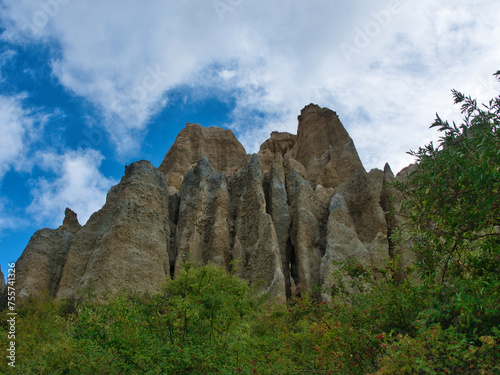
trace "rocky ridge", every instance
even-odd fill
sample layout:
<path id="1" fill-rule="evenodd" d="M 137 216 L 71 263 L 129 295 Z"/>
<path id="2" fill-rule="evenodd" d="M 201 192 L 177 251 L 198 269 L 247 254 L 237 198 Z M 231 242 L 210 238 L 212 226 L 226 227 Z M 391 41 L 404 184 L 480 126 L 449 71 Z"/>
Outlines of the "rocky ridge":
<path id="1" fill-rule="evenodd" d="M 299 291 L 312 291 L 317 286 L 329 287 L 336 262 L 354 258 L 365 264 L 376 264 L 397 253 L 387 237 L 401 223 L 400 218 L 386 215 L 394 192 L 385 182 L 395 178 L 387 165 L 383 171 L 376 169 L 366 173 L 353 142 L 334 111 L 311 104 L 300 112 L 297 134 L 273 132 L 257 153 L 249 156 L 231 131 L 214 127 L 204 128 L 197 124 L 186 124 L 158 169 L 145 160 L 127 166 L 123 179 L 109 191 L 105 205 L 82 227 L 71 210 L 67 209 L 63 225 L 56 229 L 43 229 L 36 232 L 17 263 L 17 288 L 22 296 L 39 294 L 45 292 L 56 298 L 71 298 L 80 289 L 90 288 L 97 297 L 104 299 L 120 290 L 141 293 L 158 291 L 166 278 L 175 278 L 185 262 L 219 265 L 233 272 L 273 298 L 282 301 Z"/>

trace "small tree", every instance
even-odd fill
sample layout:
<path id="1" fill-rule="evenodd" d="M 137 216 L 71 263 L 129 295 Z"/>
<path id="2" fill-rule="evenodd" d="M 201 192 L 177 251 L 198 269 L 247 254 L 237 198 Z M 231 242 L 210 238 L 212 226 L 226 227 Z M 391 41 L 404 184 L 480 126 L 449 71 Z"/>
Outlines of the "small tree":
<path id="1" fill-rule="evenodd" d="M 414 241 L 414 248 L 421 268 L 424 272 L 438 276 L 443 283 L 450 274 L 461 277 L 496 275 L 500 270 L 500 108 L 500 96 L 490 100 L 488 104 L 478 106 L 476 100 L 452 89 L 455 104 L 461 104 L 461 111 L 464 116 L 463 122 L 459 125 L 440 119 L 439 114 L 430 128 L 437 128 L 442 134 L 436 147 L 433 143 L 409 153 L 417 158 L 418 169 L 407 182 L 397 184 L 403 194 L 404 200 L 402 207 L 403 215 L 408 218 L 410 236 Z M 500 70 L 493 75 L 500 79 Z"/>

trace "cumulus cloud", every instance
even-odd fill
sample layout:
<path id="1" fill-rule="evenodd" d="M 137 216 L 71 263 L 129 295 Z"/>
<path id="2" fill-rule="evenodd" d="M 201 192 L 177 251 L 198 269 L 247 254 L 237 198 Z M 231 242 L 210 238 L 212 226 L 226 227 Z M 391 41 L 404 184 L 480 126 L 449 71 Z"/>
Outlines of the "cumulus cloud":
<path id="1" fill-rule="evenodd" d="M 55 226 L 61 225 L 64 217 L 64 208 L 69 207 L 77 213 L 81 224 L 85 224 L 91 214 L 100 209 L 104 204 L 107 191 L 116 181 L 104 176 L 99 170 L 103 158 L 101 154 L 94 150 L 81 150 L 75 151 L 70 151 L 63 154 L 48 151 L 40 152 L 37 156 L 39 165 L 46 173 L 54 174 L 53 178 L 47 178 L 43 177 L 35 181 L 32 191 L 33 201 L 27 210 L 37 222 L 48 222 Z"/>
<path id="2" fill-rule="evenodd" d="M 40 129 L 46 121 L 46 116 L 34 113 L 30 110 L 23 107 L 23 101 L 26 96 L 22 94 L 15 96 L 6 96 L 0 95 L 0 181 L 7 172 L 12 169 L 19 171 L 24 170 L 28 170 L 32 164 L 27 155 L 29 153 L 31 144 L 38 139 Z"/>
<path id="3" fill-rule="evenodd" d="M 211 87 L 233 96 L 236 103 L 229 126 L 242 135 L 242 144 L 253 153 L 272 130 L 296 131 L 296 117 L 303 106 L 312 102 L 335 109 L 353 137 L 363 161 L 368 168 L 381 166 L 388 160 L 397 171 L 407 162 L 404 152 L 422 145 L 434 136 L 427 130 L 436 112 L 454 114 L 449 89 L 454 88 L 484 93 L 483 82 L 499 68 L 500 54 L 495 42 L 500 39 L 500 4 L 486 0 L 445 2 L 423 1 L 355 0 L 348 2 L 318 0 L 300 1 L 227 0 L 182 2 L 150 0 L 146 3 L 129 0 L 88 1 L 54 0 L 5 0 L 1 15 L 6 28 L 2 37 L 18 44 L 27 40 L 58 42 L 61 54 L 53 58 L 53 71 L 65 87 L 88 100 L 102 111 L 104 124 L 121 155 L 136 150 L 152 116 L 168 104 L 168 91 L 181 85 Z"/>

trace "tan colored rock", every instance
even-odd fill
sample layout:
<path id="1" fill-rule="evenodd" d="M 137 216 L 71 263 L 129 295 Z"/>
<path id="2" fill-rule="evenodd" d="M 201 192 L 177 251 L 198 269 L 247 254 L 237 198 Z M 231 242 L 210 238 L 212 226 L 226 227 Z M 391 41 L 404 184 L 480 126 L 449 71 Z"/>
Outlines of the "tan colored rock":
<path id="1" fill-rule="evenodd" d="M 380 204 L 381 195 L 384 182 L 384 175 L 381 170 L 375 169 L 367 173 L 363 170 L 358 170 L 349 181 L 338 186 L 335 190 L 336 194 L 341 194 L 345 200 L 359 238 L 369 251 L 372 264 L 378 264 L 389 256 L 389 245 L 387 237 L 387 224 L 385 218 L 385 213 Z"/>
<path id="2" fill-rule="evenodd" d="M 268 211 L 272 218 L 280 250 L 280 254 L 282 263 L 282 268 L 284 276 L 286 296 L 288 299 L 292 294 L 292 278 L 290 270 L 290 266 L 292 261 L 293 251 L 290 239 L 290 223 L 291 221 L 288 207 L 283 160 L 281 153 L 276 153 L 271 169 L 269 177 L 269 185 L 268 189 L 269 193 Z"/>
<path id="3" fill-rule="evenodd" d="M 122 180 L 108 192 L 106 203 L 102 209 L 92 215 L 85 226 L 78 232 L 72 241 L 66 260 L 57 295 L 57 299 L 72 297 L 78 289 L 90 287 L 99 300 L 122 290 L 137 293 L 157 291 L 166 280 L 169 274 L 168 246 L 169 242 L 168 194 L 165 176 L 146 161 L 139 161 L 128 166 Z"/>
<path id="4" fill-rule="evenodd" d="M 314 190 L 314 191 L 317 197 L 322 201 L 324 206 L 329 206 L 331 199 L 335 193 L 335 189 L 333 188 L 325 188 L 321 185 L 317 184 Z"/>
<path id="5" fill-rule="evenodd" d="M 295 146 L 297 137 L 296 135 L 285 132 L 272 132 L 269 139 L 266 140 L 260 147 L 258 154 L 257 154 L 261 163 L 264 173 L 268 173 L 271 169 L 271 167 L 275 159 L 276 155 L 280 155 L 283 158 L 287 152 Z"/>
<path id="6" fill-rule="evenodd" d="M 357 170 L 364 170 L 353 142 L 335 112 L 329 109 L 310 104 L 302 110 L 299 118 L 296 146 L 290 151 L 292 156 L 304 166 L 307 171 L 308 178 L 313 188 L 318 184 L 326 188 L 334 187 L 349 180 Z"/>
<path id="7" fill-rule="evenodd" d="M 175 276 L 181 268 L 184 263 L 189 262 L 202 265 L 211 264 L 229 269 L 230 257 L 229 216 L 229 195 L 224 174 L 216 172 L 210 165 L 207 157 L 200 160 L 186 175 L 183 181 L 180 200 L 179 219 L 177 226 L 176 245 L 177 258 L 175 265 Z"/>
<path id="8" fill-rule="evenodd" d="M 247 156 L 245 150 L 241 144 L 236 138 L 231 130 L 214 127 L 205 128 L 197 124 L 188 123 L 184 129 L 179 133 L 174 143 L 166 155 L 158 169 L 166 175 L 168 186 L 174 186 L 177 190 L 181 190 L 182 181 L 188 170 L 202 158 L 207 157 L 210 164 L 216 171 L 223 172 L 228 176 L 233 174 L 246 163 Z"/>
<path id="9" fill-rule="evenodd" d="M 257 155 L 249 156 L 230 130 L 189 124 L 180 133 L 158 170 L 145 160 L 130 165 L 120 183 L 109 191 L 105 205 L 81 228 L 72 212 L 68 211 L 63 225 L 55 230 L 45 229 L 37 232 L 18 262 L 23 293 L 40 293 L 47 290 L 58 298 L 72 297 L 79 289 L 91 287 L 100 300 L 121 290 L 139 293 L 158 291 L 167 277 L 175 277 L 184 263 L 215 264 L 234 272 L 259 290 L 282 302 L 296 292 L 316 290 L 317 286 L 328 287 L 337 262 L 355 259 L 362 264 L 377 264 L 391 256 L 400 256 L 409 259 L 403 249 L 397 249 L 387 237 L 402 224 L 402 218 L 386 214 L 392 204 L 398 205 L 400 201 L 390 201 L 395 192 L 386 183 L 395 179 L 390 169 L 365 172 L 352 141 L 335 112 L 312 104 L 301 110 L 297 135 L 275 132 L 262 145 Z M 395 177 L 406 179 L 411 167 Z"/>
<path id="10" fill-rule="evenodd" d="M 291 221 L 290 234 L 290 242 L 292 247 L 291 266 L 291 274 L 299 291 L 312 291 L 314 286 L 320 284 L 320 270 L 321 260 L 325 252 L 326 223 L 328 215 L 328 206 L 323 203 L 316 195 L 308 182 L 300 172 L 300 164 L 292 159 L 288 159 L 285 166 L 286 174 L 286 186 L 288 198 Z"/>
<path id="11" fill-rule="evenodd" d="M 353 259 L 357 260 L 361 264 L 366 265 L 370 263 L 370 255 L 368 250 L 365 245 L 361 242 L 355 229 L 354 223 L 348 209 L 346 202 L 341 194 L 336 194 L 331 200 L 329 211 L 330 212 L 327 225 L 326 250 L 321 262 L 321 284 L 324 290 L 328 290 L 332 284 L 332 274 L 339 268 L 338 264 Z M 330 301 L 331 297 L 328 293 L 322 292 L 322 299 Z"/>
<path id="12" fill-rule="evenodd" d="M 400 182 L 403 183 L 407 183 L 412 174 L 417 172 L 418 170 L 418 165 L 416 164 L 411 164 L 401 170 L 396 176 L 395 179 Z"/>
<path id="13" fill-rule="evenodd" d="M 58 229 L 42 229 L 38 231 L 33 235 L 24 251 L 16 263 L 16 290 L 19 297 L 21 298 L 40 295 L 46 292 L 53 297 L 55 296 L 58 288 L 69 247 L 75 235 L 81 228 L 75 213 L 67 207 L 63 224 Z"/>
<path id="14" fill-rule="evenodd" d="M 251 285 L 256 285 L 260 291 L 268 293 L 272 298 L 282 301 L 286 299 L 285 284 L 278 240 L 271 216 L 266 211 L 266 203 L 265 194 L 262 186 L 263 182 L 262 168 L 257 155 L 253 155 L 249 163 L 237 172 L 231 181 L 230 197 L 231 201 L 231 212 L 234 219 L 233 229 L 234 234 L 231 252 L 232 258 L 235 262 L 236 274 L 242 278 L 249 281 Z"/>

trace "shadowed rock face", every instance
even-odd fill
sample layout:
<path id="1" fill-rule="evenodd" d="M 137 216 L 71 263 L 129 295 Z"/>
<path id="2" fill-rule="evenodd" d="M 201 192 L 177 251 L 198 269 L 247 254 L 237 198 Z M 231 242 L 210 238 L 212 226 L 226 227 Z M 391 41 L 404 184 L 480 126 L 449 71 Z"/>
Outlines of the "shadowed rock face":
<path id="1" fill-rule="evenodd" d="M 273 297 L 285 300 L 285 284 L 278 240 L 271 216 L 266 211 L 266 199 L 263 187 L 263 179 L 262 168 L 257 156 L 253 155 L 249 163 L 234 176 L 231 181 L 231 215 L 233 219 L 232 226 L 234 236 L 232 240 L 232 259 L 235 260 L 236 274 L 252 283 L 264 282 L 260 289 L 266 291 Z"/>
<path id="2" fill-rule="evenodd" d="M 299 291 L 311 291 L 314 285 L 320 284 L 320 269 L 321 259 L 325 252 L 325 226 L 327 218 L 327 207 L 322 200 L 317 197 L 311 186 L 301 173 L 297 161 L 289 159 L 286 164 L 286 184 L 291 221 L 290 232 L 290 241 L 293 251 L 291 255 L 292 262 L 291 269 L 291 273 L 295 284 Z"/>
<path id="3" fill-rule="evenodd" d="M 329 208 L 329 213 L 326 232 L 326 251 L 321 261 L 321 285 L 325 291 L 332 283 L 331 276 L 333 272 L 338 269 L 337 263 L 348 260 L 355 259 L 364 264 L 370 263 L 370 253 L 366 246 L 362 243 L 356 231 L 354 223 L 346 202 L 343 196 L 338 192 L 331 200 Z M 330 296 L 324 292 L 323 299 L 329 300 Z"/>
<path id="4" fill-rule="evenodd" d="M 74 212 L 67 208 L 65 214 L 64 224 L 54 230 L 45 228 L 38 231 L 33 235 L 26 248 L 16 263 L 16 289 L 19 296 L 24 297 L 30 295 L 39 295 L 47 291 L 51 297 L 55 297 L 61 278 L 63 268 L 66 262 L 67 254 L 72 240 L 81 227 Z"/>
<path id="5" fill-rule="evenodd" d="M 158 170 L 145 160 L 128 165 L 121 181 L 109 191 L 105 207 L 93 214 L 83 228 L 79 225 L 73 212 L 67 211 L 64 224 L 56 230 L 44 229 L 36 232 L 17 263 L 21 295 L 38 294 L 45 291 L 58 298 L 72 297 L 80 288 L 90 287 L 99 299 L 123 290 L 140 293 L 158 291 L 167 278 L 176 276 L 184 263 L 213 264 L 226 268 L 277 300 L 282 301 L 296 293 L 315 290 L 315 286 L 328 287 L 336 263 L 354 258 L 364 264 L 377 263 L 397 252 L 390 247 L 387 235 L 400 225 L 400 219 L 385 215 L 394 192 L 384 184 L 394 178 L 389 169 L 365 172 L 352 141 L 335 112 L 311 104 L 303 109 L 299 117 L 298 134 L 273 132 L 256 155 L 248 155 L 230 130 L 189 124 L 180 133 Z"/>
<path id="6" fill-rule="evenodd" d="M 190 169 L 184 178 L 180 194 L 179 220 L 177 224 L 177 230 L 175 243 L 176 249 L 175 276 L 184 262 L 193 262 L 199 264 L 212 264 L 228 268 L 230 261 L 229 208 L 229 195 L 224 174 L 216 172 L 210 165 L 207 157 L 203 157 L 194 168 Z"/>
<path id="7" fill-rule="evenodd" d="M 291 295 L 292 287 L 296 285 L 292 278 L 291 269 L 291 265 L 293 252 L 290 237 L 290 229 L 291 219 L 289 210 L 283 159 L 281 153 L 277 153 L 272 164 L 270 173 L 268 176 L 267 186 L 265 183 L 265 193 L 267 190 L 267 212 L 271 215 L 276 234 L 282 264 L 281 265 L 284 278 L 285 288 L 285 294 L 288 299 Z"/>
<path id="8" fill-rule="evenodd" d="M 375 264 L 379 263 L 386 259 L 389 255 L 388 251 L 387 226 L 385 213 L 380 204 L 384 182 L 383 172 L 377 169 L 372 170 L 368 173 L 361 169 L 356 171 L 350 180 L 338 186 L 335 190 L 336 193 L 341 194 L 344 198 L 353 221 L 355 230 L 360 240 L 368 249 L 370 254 L 371 262 Z"/>

